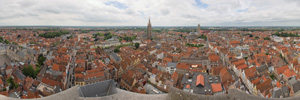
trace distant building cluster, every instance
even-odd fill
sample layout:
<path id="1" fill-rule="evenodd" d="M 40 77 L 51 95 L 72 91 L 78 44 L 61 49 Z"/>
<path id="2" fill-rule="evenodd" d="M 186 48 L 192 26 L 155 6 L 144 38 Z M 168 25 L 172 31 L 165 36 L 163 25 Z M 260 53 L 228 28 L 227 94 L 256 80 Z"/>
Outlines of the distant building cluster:
<path id="1" fill-rule="evenodd" d="M 206 28 L 201 29 L 200 24 L 192 28 L 173 27 L 169 28 L 157 28 L 153 32 L 150 18 L 147 27 L 141 28 L 77 28 L 79 27 L 46 28 L 28 27 L 28 29 L 23 29 L 7 28 L 0 30 L 0 94 L 15 98 L 38 98 L 48 96 L 68 89 L 76 85 L 81 86 L 79 90 L 86 92 L 79 94 L 87 97 L 92 96 L 85 91 L 93 87 L 91 86 L 99 87 L 99 83 L 104 84 L 112 84 L 110 80 L 114 80 L 113 86 L 122 89 L 133 92 L 145 94 L 161 94 L 168 93 L 170 87 L 174 87 L 184 91 L 201 95 L 214 95 L 227 94 L 229 88 L 235 88 L 252 95 L 269 98 L 278 98 L 291 97 L 300 95 L 300 83 L 299 79 L 300 63 L 300 47 L 299 43 L 300 37 L 296 34 L 300 31 L 283 31 L 279 33 L 276 31 L 241 31 L 232 29 L 226 30 L 216 29 L 205 30 Z M 91 91 L 95 95 L 99 95 Z"/>

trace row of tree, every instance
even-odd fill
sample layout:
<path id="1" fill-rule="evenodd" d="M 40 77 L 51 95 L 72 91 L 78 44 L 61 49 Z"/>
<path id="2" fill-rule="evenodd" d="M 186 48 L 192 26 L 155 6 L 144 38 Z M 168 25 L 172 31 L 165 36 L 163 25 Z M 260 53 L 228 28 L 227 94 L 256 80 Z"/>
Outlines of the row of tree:
<path id="1" fill-rule="evenodd" d="M 69 31 L 59 31 L 57 32 L 49 32 L 41 34 L 39 34 L 40 37 L 49 38 L 53 38 L 58 37 L 62 35 L 69 34 Z"/>
<path id="2" fill-rule="evenodd" d="M 282 37 L 300 37 L 297 32 L 296 34 L 295 34 L 284 32 L 281 33 L 277 32 L 272 35 L 274 35 Z"/>
<path id="3" fill-rule="evenodd" d="M 270 38 L 269 37 L 265 37 L 264 40 L 270 40 Z"/>
<path id="4" fill-rule="evenodd" d="M 132 37 L 127 36 L 121 37 L 120 36 L 119 41 L 125 40 L 126 41 L 134 41 L 132 40 L 136 39 L 137 36 L 136 35 Z"/>
<path id="5" fill-rule="evenodd" d="M 200 38 L 201 38 L 206 40 L 207 38 L 208 37 L 202 34 L 199 36 L 197 37 Z"/>
<path id="6" fill-rule="evenodd" d="M 203 47 L 205 45 L 201 44 L 190 44 L 188 43 L 185 45 L 193 47 Z"/>
<path id="7" fill-rule="evenodd" d="M 115 48 L 114 51 L 115 53 L 119 53 L 121 51 L 118 49 L 124 46 L 132 46 L 133 44 L 132 43 L 130 44 L 120 45 Z M 140 43 L 135 43 L 134 46 L 135 48 L 133 49 L 138 49 L 140 47 Z"/>

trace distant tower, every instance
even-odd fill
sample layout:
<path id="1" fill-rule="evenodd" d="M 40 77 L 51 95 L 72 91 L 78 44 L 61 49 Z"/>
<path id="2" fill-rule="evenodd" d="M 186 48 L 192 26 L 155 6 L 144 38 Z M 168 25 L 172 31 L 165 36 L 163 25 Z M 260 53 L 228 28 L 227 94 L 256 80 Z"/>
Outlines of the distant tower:
<path id="1" fill-rule="evenodd" d="M 198 29 L 197 30 L 199 33 L 200 35 L 201 31 L 200 24 L 198 24 Z"/>
<path id="2" fill-rule="evenodd" d="M 150 20 L 150 17 L 149 20 L 147 28 L 147 38 L 150 39 L 152 38 L 152 28 Z"/>

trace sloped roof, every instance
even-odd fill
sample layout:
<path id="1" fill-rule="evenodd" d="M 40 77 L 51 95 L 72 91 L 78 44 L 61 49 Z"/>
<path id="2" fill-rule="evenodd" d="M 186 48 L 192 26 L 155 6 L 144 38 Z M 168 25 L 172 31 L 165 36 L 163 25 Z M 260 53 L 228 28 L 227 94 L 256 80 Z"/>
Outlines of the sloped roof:
<path id="1" fill-rule="evenodd" d="M 215 84 L 211 84 L 212 90 L 214 92 L 221 92 L 222 91 L 222 87 L 221 83 L 213 83 Z"/>
<path id="2" fill-rule="evenodd" d="M 120 62 L 121 60 L 121 58 L 115 53 L 113 52 L 110 54 L 114 61 L 115 60 L 116 62 Z"/>
<path id="3" fill-rule="evenodd" d="M 204 76 L 201 74 L 200 73 L 197 77 L 196 84 L 197 87 L 200 83 L 203 87 L 205 85 L 204 82 Z"/>
<path id="4" fill-rule="evenodd" d="M 283 73 L 285 76 L 289 78 L 289 77 L 296 76 L 296 73 L 291 69 L 286 69 Z"/>
<path id="5" fill-rule="evenodd" d="M 96 78 L 103 77 L 104 76 L 104 72 L 102 71 L 103 72 L 98 72 L 90 74 L 85 75 L 85 80 L 89 79 L 90 78 Z"/>
<path id="6" fill-rule="evenodd" d="M 249 76 L 257 72 L 255 67 L 250 67 L 252 68 L 245 69 L 245 75 L 248 76 Z"/>
<path id="7" fill-rule="evenodd" d="M 235 62 L 232 63 L 237 66 L 245 64 L 245 59 L 240 60 Z"/>
<path id="8" fill-rule="evenodd" d="M 220 60 L 220 57 L 219 56 L 215 54 L 212 54 L 208 56 L 209 60 L 212 62 L 216 62 Z"/>
<path id="9" fill-rule="evenodd" d="M 89 84 L 78 88 L 79 96 L 82 97 L 98 97 L 110 95 L 117 93 L 116 87 L 115 86 L 115 82 L 112 80 L 106 80 L 108 81 L 103 81 L 92 84 Z"/>
<path id="10" fill-rule="evenodd" d="M 60 85 L 58 86 L 63 87 L 63 84 L 60 82 L 49 79 L 45 78 L 47 77 L 42 77 L 42 83 L 44 83 L 53 87 L 57 85 Z"/>
<path id="11" fill-rule="evenodd" d="M 269 90 L 272 86 L 271 81 L 272 81 L 270 77 L 269 79 L 268 79 L 260 84 L 257 85 L 257 88 L 261 93 L 267 90 L 268 88 Z"/>
<path id="12" fill-rule="evenodd" d="M 20 80 L 24 80 L 25 76 L 26 77 L 20 70 L 16 70 L 14 73 Z"/>
<path id="13" fill-rule="evenodd" d="M 285 70 L 289 69 L 287 64 L 286 66 L 284 66 L 276 68 L 277 73 L 278 75 L 282 74 Z"/>
<path id="14" fill-rule="evenodd" d="M 183 69 L 188 70 L 189 68 L 189 64 L 185 63 L 181 63 L 177 64 L 177 67 L 175 68 L 179 69 Z"/>

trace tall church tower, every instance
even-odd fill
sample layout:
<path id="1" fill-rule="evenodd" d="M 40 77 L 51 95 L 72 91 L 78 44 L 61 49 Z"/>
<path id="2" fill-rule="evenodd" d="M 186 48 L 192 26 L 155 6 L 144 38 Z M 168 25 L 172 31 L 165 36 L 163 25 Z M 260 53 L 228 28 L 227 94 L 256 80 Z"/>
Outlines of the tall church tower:
<path id="1" fill-rule="evenodd" d="M 147 28 L 147 38 L 150 39 L 152 38 L 152 28 L 150 20 L 150 17 L 149 20 Z"/>
<path id="2" fill-rule="evenodd" d="M 198 29 L 197 30 L 199 33 L 200 35 L 201 31 L 200 24 L 198 24 Z"/>

